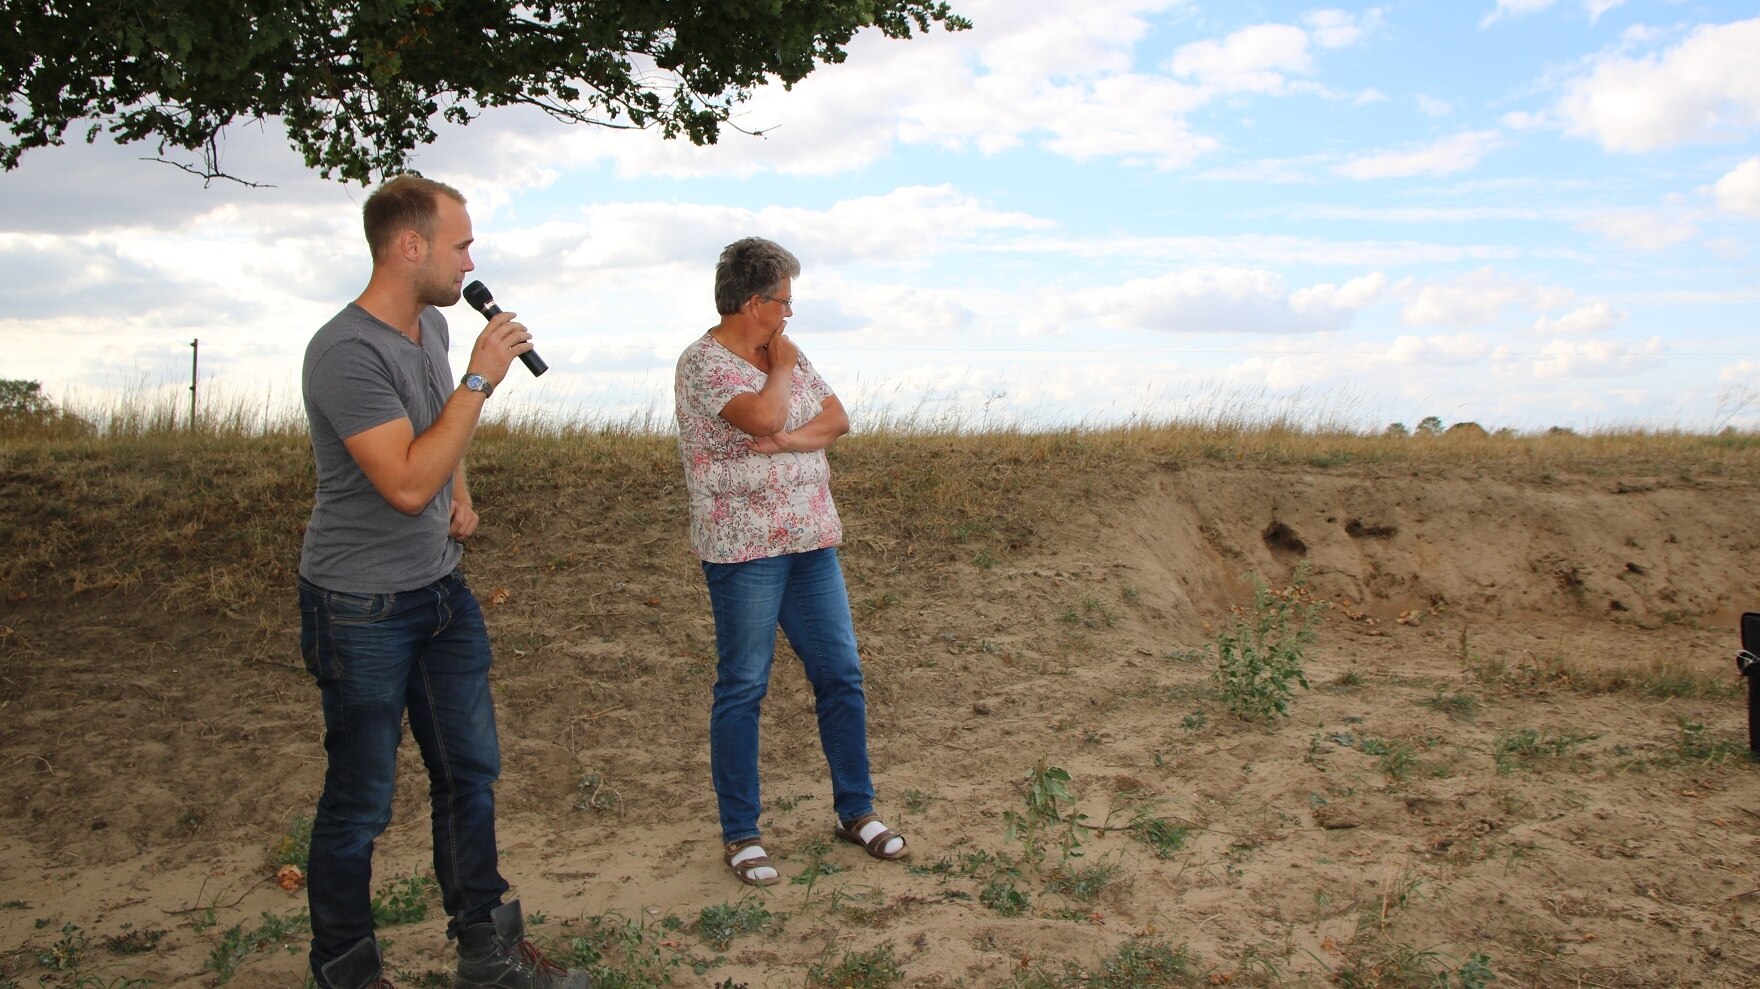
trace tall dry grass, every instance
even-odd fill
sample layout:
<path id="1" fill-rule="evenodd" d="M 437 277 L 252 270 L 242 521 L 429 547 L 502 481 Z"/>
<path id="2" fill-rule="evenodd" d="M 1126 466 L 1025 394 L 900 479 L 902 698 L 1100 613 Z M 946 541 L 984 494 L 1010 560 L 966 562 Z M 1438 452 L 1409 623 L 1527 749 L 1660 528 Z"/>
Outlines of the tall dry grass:
<path id="1" fill-rule="evenodd" d="M 1637 430 L 1529 435 L 1468 430 L 1402 436 L 1307 424 L 1231 406 L 1196 418 L 1036 430 L 906 414 L 870 416 L 832 450 L 838 504 L 861 517 L 868 550 L 878 554 L 931 552 L 956 555 L 973 532 L 1008 541 L 1028 537 L 1044 506 L 1022 504 L 1022 490 L 1064 492 L 1073 498 L 1105 498 L 1141 467 L 1203 462 L 1325 470 L 1495 471 L 1542 482 L 1572 475 L 1749 476 L 1760 466 L 1760 434 Z M 101 589 L 149 591 L 155 598 L 234 610 L 291 585 L 302 528 L 310 509 L 313 469 L 303 416 L 263 401 L 210 402 L 191 425 L 186 406 L 167 400 L 81 409 L 45 423 L 0 423 L 0 601 Z M 498 517 L 513 526 L 565 503 L 632 507 L 629 524 L 671 523 L 684 510 L 671 417 L 650 413 L 636 418 L 559 421 L 534 414 L 491 417 L 480 426 L 467 463 L 475 497 L 498 506 Z"/>

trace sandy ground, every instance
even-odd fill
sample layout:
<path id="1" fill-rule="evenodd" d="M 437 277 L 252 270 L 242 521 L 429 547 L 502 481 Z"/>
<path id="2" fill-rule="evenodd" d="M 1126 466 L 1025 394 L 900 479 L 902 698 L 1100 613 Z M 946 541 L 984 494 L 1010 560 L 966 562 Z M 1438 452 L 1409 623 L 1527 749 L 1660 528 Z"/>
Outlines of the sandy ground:
<path id="1" fill-rule="evenodd" d="M 705 745 L 714 644 L 705 591 L 685 541 L 680 507 L 570 504 L 499 527 L 491 506 L 467 570 L 490 611 L 505 769 L 499 791 L 503 867 L 544 940 L 630 924 L 679 985 L 804 986 L 812 968 L 888 947 L 906 986 L 1008 986 L 1100 967 L 1131 941 L 1186 947 L 1195 984 L 1422 985 L 1482 954 L 1500 986 L 1760 986 L 1760 800 L 1746 750 L 1746 704 L 1733 663 L 1740 612 L 1760 605 L 1760 492 L 1747 480 L 1397 468 L 1335 470 L 1190 464 L 1143 468 L 1113 479 L 1056 478 L 1019 496 L 1044 508 L 1031 532 L 921 548 L 864 525 L 863 505 L 847 500 L 845 564 L 868 679 L 872 758 L 882 814 L 910 836 L 909 864 L 879 862 L 831 838 L 830 797 L 806 684 L 791 656 L 779 660 L 763 724 L 767 845 L 790 880 L 762 892 L 741 887 L 721 864 Z M 267 865 L 270 846 L 313 807 L 323 767 L 316 693 L 297 660 L 294 613 L 182 613 L 176 603 L 94 593 L 14 604 L 0 645 L 0 986 L 221 985 L 212 957 L 234 924 L 249 932 L 304 908 L 303 893 L 278 889 Z M 1323 618 L 1288 718 L 1257 726 L 1229 715 L 1210 681 L 1216 637 L 1250 599 L 1249 572 L 1284 587 L 1302 559 Z M 1006 818 L 1027 813 L 1025 779 L 1040 763 L 1068 771 L 1071 807 L 1093 825 L 1068 863 L 1053 842 L 1035 864 Z M 425 794 L 414 746 L 406 745 L 395 822 L 378 847 L 378 886 L 429 870 Z M 390 972 L 403 986 L 450 984 L 441 918 L 382 931 Z M 227 986 L 299 986 L 305 950 L 299 935 L 238 956 Z M 769 926 L 716 946 L 701 936 L 700 911 L 725 903 L 769 910 Z M 1674 663 L 1731 689 L 1721 697 L 1658 696 L 1656 664 Z M 1179 847 L 1153 848 L 1130 823 L 1153 818 L 1185 831 Z M 999 882 L 1013 885 L 1026 909 L 1010 917 L 984 901 Z"/>

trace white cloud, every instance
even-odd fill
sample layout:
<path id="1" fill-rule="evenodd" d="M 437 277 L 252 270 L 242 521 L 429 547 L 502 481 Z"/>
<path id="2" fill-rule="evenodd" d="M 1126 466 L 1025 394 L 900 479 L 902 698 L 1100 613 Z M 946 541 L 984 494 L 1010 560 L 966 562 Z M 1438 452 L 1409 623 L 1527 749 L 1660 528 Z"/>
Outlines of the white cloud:
<path id="1" fill-rule="evenodd" d="M 1719 382 L 1727 384 L 1735 384 L 1746 386 L 1760 378 L 1760 361 L 1748 360 L 1741 360 L 1720 369 L 1718 375 Z"/>
<path id="2" fill-rule="evenodd" d="M 1760 219 L 1760 157 L 1747 159 L 1730 172 L 1719 179 L 1715 186 L 1716 202 L 1721 210 Z"/>
<path id="3" fill-rule="evenodd" d="M 1486 27 L 1506 17 L 1512 18 L 1525 16 L 1543 11 L 1553 6 L 1555 0 L 1497 0 L 1496 7 L 1481 20 L 1480 27 Z M 1608 11 L 1622 5 L 1626 0 L 1582 0 L 1582 5 L 1590 21 L 1595 22 Z"/>
<path id="4" fill-rule="evenodd" d="M 1596 377 L 1627 376 L 1654 369 L 1662 365 L 1667 350 L 1659 338 L 1652 337 L 1641 345 L 1630 345 L 1612 341 L 1553 341 L 1544 348 L 1537 357 L 1512 362 L 1527 369 L 1535 378 Z"/>
<path id="5" fill-rule="evenodd" d="M 1360 15 L 1340 9 L 1327 9 L 1312 12 L 1304 16 L 1303 21 L 1309 28 L 1313 41 L 1321 47 L 1332 49 L 1349 47 L 1361 41 L 1370 33 L 1380 27 L 1383 19 L 1382 8 L 1373 8 Z"/>
<path id="6" fill-rule="evenodd" d="M 1387 362 L 1395 364 L 1444 364 L 1457 366 L 1478 363 L 1494 353 L 1494 344 L 1487 338 L 1478 334 L 1464 333 L 1449 335 L 1434 335 L 1422 337 L 1407 335 L 1398 336 L 1387 351 Z"/>
<path id="7" fill-rule="evenodd" d="M 1540 318 L 1534 323 L 1534 330 L 1538 333 L 1550 335 L 1589 334 L 1607 330 L 1625 320 L 1627 314 L 1613 309 L 1608 303 L 1600 301 L 1575 309 L 1556 319 Z"/>
<path id="8" fill-rule="evenodd" d="M 1285 92 L 1288 74 L 1307 74 L 1314 68 L 1308 50 L 1309 36 L 1306 31 L 1291 25 L 1265 24 L 1242 29 L 1220 41 L 1206 40 L 1185 45 L 1173 57 L 1170 67 L 1174 75 L 1191 78 L 1204 89 L 1223 92 L 1254 92 L 1275 94 Z"/>
<path id="9" fill-rule="evenodd" d="M 1092 0 L 1073 13 L 1064 3 L 970 0 L 959 7 L 977 26 L 966 32 L 929 31 L 904 44 L 864 31 L 851 42 L 846 63 L 821 66 L 790 90 L 765 86 L 738 110 L 737 126 L 765 133 L 761 141 L 730 131 L 711 148 L 594 128 L 558 129 L 538 117 L 519 160 L 563 168 L 613 161 L 622 177 L 749 176 L 766 173 L 820 176 L 843 174 L 873 165 L 902 144 L 993 154 L 1032 145 L 1079 160 L 1110 156 L 1163 168 L 1183 165 L 1219 146 L 1214 138 L 1193 133 L 1184 118 L 1221 92 L 1159 73 L 1133 71 L 1138 43 L 1150 32 L 1148 17 L 1183 4 L 1183 0 Z M 1251 44 L 1243 57 L 1257 57 Z"/>
<path id="10" fill-rule="evenodd" d="M 1518 131 L 1533 131 L 1552 125 L 1546 114 L 1523 111 L 1511 111 L 1502 115 L 1499 119 L 1501 124 L 1508 129 Z"/>
<path id="11" fill-rule="evenodd" d="M 1555 0 L 1497 0 L 1496 7 L 1481 20 L 1480 27 L 1486 27 L 1505 17 L 1521 17 L 1542 11 L 1552 6 Z"/>
<path id="12" fill-rule="evenodd" d="M 1290 298 L 1291 309 L 1302 314 L 1323 314 L 1331 310 L 1353 310 L 1360 309 L 1378 300 L 1387 291 L 1388 279 L 1383 273 L 1376 272 L 1349 281 L 1343 285 L 1321 284 L 1295 291 Z"/>
<path id="13" fill-rule="evenodd" d="M 1630 249 L 1650 251 L 1662 250 L 1692 239 L 1699 232 L 1694 224 L 1681 216 L 1657 210 L 1642 210 L 1635 209 L 1610 212 L 1584 219 L 1578 226 L 1597 233 L 1608 240 Z"/>
<path id="14" fill-rule="evenodd" d="M 1600 56 L 1589 74 L 1571 81 L 1557 108 L 1568 133 L 1591 137 L 1608 150 L 1634 152 L 1658 150 L 1690 142 L 1737 139 L 1760 122 L 1760 61 L 1752 54 L 1760 48 L 1760 18 L 1723 25 L 1700 25 L 1677 45 L 1658 54 L 1635 57 L 1616 52 Z"/>
<path id="15" fill-rule="evenodd" d="M 1450 115 L 1454 108 L 1449 102 L 1424 94 L 1419 94 L 1413 98 L 1420 113 L 1433 118 L 1438 118 Z"/>
<path id="16" fill-rule="evenodd" d="M 1504 143 L 1497 131 L 1474 131 L 1460 133 L 1423 147 L 1405 151 L 1376 153 L 1357 156 L 1334 169 L 1338 174 L 1357 179 L 1402 178 L 1421 175 L 1444 176 L 1474 167 L 1483 157 Z"/>
<path id="17" fill-rule="evenodd" d="M 1067 303 L 1109 328 L 1176 333 L 1271 334 L 1315 333 L 1340 329 L 1349 324 L 1355 310 L 1375 300 L 1386 287 L 1386 277 L 1378 273 L 1353 280 L 1341 287 L 1325 284 L 1290 292 L 1280 274 L 1262 269 L 1212 268 L 1182 271 L 1084 293 L 1079 302 Z"/>
<path id="18" fill-rule="evenodd" d="M 1402 312 L 1402 320 L 1409 325 L 1442 325 L 1465 326 L 1490 324 L 1499 321 L 1505 308 L 1516 306 L 1545 310 L 1568 304 L 1572 295 L 1569 290 L 1544 286 L 1487 268 L 1460 276 L 1450 282 L 1426 284 L 1416 288 L 1415 296 Z M 1410 294 L 1413 286 L 1401 284 L 1401 294 Z"/>

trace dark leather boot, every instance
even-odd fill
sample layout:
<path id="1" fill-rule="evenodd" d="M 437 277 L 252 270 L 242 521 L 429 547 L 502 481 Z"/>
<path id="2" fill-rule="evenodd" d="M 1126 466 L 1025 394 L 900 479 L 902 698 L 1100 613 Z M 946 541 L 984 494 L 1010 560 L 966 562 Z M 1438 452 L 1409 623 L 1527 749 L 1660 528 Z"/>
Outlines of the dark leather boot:
<path id="1" fill-rule="evenodd" d="M 332 989 L 395 989 L 392 983 L 381 978 L 381 958 L 378 945 L 373 938 L 363 938 L 342 955 L 321 967 L 321 983 Z"/>
<path id="2" fill-rule="evenodd" d="M 591 989 L 591 978 L 585 971 L 567 970 L 544 958 L 535 946 L 525 938 L 520 903 L 516 900 L 496 908 L 490 915 L 490 922 L 471 925 L 458 933 L 459 962 L 454 989 Z"/>

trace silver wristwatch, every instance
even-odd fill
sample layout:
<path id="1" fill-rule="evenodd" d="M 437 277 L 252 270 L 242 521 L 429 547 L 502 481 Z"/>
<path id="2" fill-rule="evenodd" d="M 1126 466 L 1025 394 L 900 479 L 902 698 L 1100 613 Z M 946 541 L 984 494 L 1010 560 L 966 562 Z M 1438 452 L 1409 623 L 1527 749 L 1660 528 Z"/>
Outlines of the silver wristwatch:
<path id="1" fill-rule="evenodd" d="M 494 386 L 487 378 L 480 374 L 468 371 L 461 379 L 461 385 L 468 390 L 479 392 L 486 398 L 493 394 Z"/>

